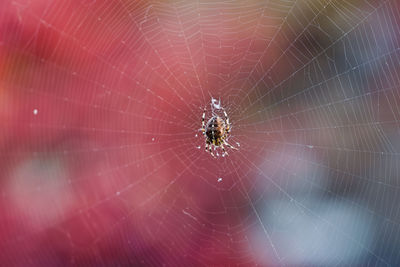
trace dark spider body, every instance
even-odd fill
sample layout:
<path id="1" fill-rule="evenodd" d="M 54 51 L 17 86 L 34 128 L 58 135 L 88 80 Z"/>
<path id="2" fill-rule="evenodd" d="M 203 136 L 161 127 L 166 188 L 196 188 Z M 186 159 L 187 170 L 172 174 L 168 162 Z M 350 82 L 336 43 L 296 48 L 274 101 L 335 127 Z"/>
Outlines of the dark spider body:
<path id="1" fill-rule="evenodd" d="M 219 146 L 223 143 L 223 139 L 225 139 L 225 131 L 226 127 L 225 122 L 222 118 L 218 116 L 214 116 L 207 122 L 206 127 L 206 135 L 209 141 L 214 145 Z"/>
<path id="2" fill-rule="evenodd" d="M 227 141 L 231 128 L 228 115 L 225 110 L 221 108 L 224 115 L 224 119 L 213 112 L 213 116 L 205 124 L 206 111 L 205 107 L 202 117 L 202 126 L 201 130 L 205 138 L 205 150 L 211 154 L 214 158 L 215 156 L 212 149 L 221 148 L 223 153 L 222 156 L 224 156 L 228 154 L 225 149 L 224 145 L 232 149 L 237 150 L 238 149 L 230 145 Z"/>

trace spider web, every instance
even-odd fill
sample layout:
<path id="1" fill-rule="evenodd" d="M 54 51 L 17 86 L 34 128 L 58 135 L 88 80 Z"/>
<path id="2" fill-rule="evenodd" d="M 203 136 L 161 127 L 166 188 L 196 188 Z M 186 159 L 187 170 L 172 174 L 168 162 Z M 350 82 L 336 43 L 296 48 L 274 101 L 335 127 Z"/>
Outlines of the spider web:
<path id="1" fill-rule="evenodd" d="M 7 266 L 92 265 L 178 266 L 183 265 L 259 265 L 263 266 L 400 265 L 399 161 L 399 78 L 399 6 L 397 1 L 348 0 L 185 1 L 46 1 L 14 0 L 0 4 L 0 116 L 3 125 L 0 131 L 1 167 L 0 229 L 2 237 L 0 258 Z M 212 104 L 212 99 L 217 99 L 228 114 L 232 127 L 229 141 L 238 151 L 228 149 L 229 156 L 214 159 L 204 149 L 205 141 L 200 131 L 203 108 Z"/>

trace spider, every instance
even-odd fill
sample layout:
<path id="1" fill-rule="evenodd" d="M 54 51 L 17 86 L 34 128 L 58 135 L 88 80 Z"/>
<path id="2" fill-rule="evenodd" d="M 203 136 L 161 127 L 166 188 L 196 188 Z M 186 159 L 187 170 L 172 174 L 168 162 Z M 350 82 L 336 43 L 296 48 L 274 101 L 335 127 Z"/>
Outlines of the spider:
<path id="1" fill-rule="evenodd" d="M 201 130 L 205 138 L 205 150 L 211 154 L 215 158 L 212 148 L 215 150 L 219 146 L 223 152 L 222 156 L 228 155 L 225 149 L 224 145 L 232 149 L 239 150 L 227 143 L 227 139 L 230 133 L 231 128 L 228 115 L 225 110 L 221 107 L 224 115 L 224 119 L 217 115 L 213 111 L 213 115 L 208 121 L 205 125 L 206 106 L 203 111 L 202 120 L 202 126 Z"/>

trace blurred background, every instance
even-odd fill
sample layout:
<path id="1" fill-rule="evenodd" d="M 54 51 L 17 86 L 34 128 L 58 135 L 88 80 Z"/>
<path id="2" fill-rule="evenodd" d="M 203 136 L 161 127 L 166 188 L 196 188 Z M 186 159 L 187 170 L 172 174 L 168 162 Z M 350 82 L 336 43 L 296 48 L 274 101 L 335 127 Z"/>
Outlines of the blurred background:
<path id="1" fill-rule="evenodd" d="M 5 266 L 369 266 L 400 266 L 400 93 L 400 4 L 395 0 L 323 0 L 179 1 L 81 0 L 61 1 L 39 0 L 2 0 L 0 7 L 0 263 Z M 217 99 L 228 114 L 233 127 L 228 142 L 240 150 L 228 150 L 229 156 L 213 158 L 204 151 L 205 140 L 200 131 L 203 108 L 207 106 L 206 119 L 211 118 L 212 98 Z"/>

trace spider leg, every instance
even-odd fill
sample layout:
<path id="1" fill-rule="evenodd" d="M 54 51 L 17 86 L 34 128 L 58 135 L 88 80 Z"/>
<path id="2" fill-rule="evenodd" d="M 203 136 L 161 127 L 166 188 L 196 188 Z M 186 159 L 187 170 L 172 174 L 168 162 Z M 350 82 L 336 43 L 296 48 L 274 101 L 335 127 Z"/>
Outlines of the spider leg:
<path id="1" fill-rule="evenodd" d="M 206 135 L 205 122 L 206 107 L 204 107 L 202 118 L 202 126 L 201 130 L 204 136 Z"/>
<path id="2" fill-rule="evenodd" d="M 224 117 L 225 115 L 226 128 L 226 132 L 229 133 L 231 128 L 230 125 L 229 118 L 225 110 L 226 109 L 223 109 Z"/>
<path id="3" fill-rule="evenodd" d="M 212 151 L 212 146 L 211 143 L 208 147 L 208 149 L 210 153 L 212 156 L 213 157 L 215 158 L 215 156 L 213 152 Z"/>
<path id="4" fill-rule="evenodd" d="M 213 153 L 211 147 L 213 146 L 208 142 L 206 142 L 205 145 L 205 151 L 210 153 L 213 157 L 215 157 Z"/>
<path id="5" fill-rule="evenodd" d="M 224 144 L 230 148 L 236 150 L 238 150 L 238 148 L 234 147 L 225 141 L 224 140 Z"/>
<path id="6" fill-rule="evenodd" d="M 224 144 L 223 142 L 220 146 L 223 152 L 223 156 L 228 155 L 228 154 L 225 149 Z"/>

